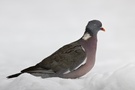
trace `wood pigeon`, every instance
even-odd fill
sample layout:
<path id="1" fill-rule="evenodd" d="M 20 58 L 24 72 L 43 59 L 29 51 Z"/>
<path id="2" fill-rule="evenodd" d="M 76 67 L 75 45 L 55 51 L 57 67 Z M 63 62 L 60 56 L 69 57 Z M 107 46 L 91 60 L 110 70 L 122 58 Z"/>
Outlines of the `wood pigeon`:
<path id="1" fill-rule="evenodd" d="M 104 27 L 103 29 L 102 27 L 102 23 L 98 20 L 91 20 L 93 21 L 89 21 L 86 27 L 86 29 L 83 36 L 79 39 L 78 40 L 66 45 L 62 47 L 51 55 L 44 59 L 39 63 L 34 66 L 32 66 L 23 70 L 19 73 L 12 75 L 11 75 L 6 78 L 13 78 L 18 76 L 24 73 L 28 73 L 33 75 L 35 76 L 39 76 L 43 78 L 53 77 L 70 78 L 78 78 L 84 75 L 90 71 L 94 65 L 95 61 L 96 52 L 97 44 L 97 34 L 99 30 L 105 31 Z"/>

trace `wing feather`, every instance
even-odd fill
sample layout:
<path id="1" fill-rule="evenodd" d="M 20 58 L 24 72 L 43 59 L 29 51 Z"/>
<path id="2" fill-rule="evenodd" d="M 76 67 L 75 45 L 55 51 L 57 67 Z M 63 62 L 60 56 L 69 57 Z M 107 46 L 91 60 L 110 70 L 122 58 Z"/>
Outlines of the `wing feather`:
<path id="1" fill-rule="evenodd" d="M 72 71 L 74 69 L 84 61 L 86 57 L 86 54 L 84 50 L 83 50 L 81 45 L 79 45 L 81 44 L 77 42 L 73 42 L 73 43 L 66 45 L 61 48 L 54 53 L 50 56 L 46 58 L 41 62 L 38 64 L 36 64 L 43 68 L 50 69 L 51 69 L 56 72 L 60 72 L 61 71 L 66 72 L 64 71 L 70 70 Z"/>

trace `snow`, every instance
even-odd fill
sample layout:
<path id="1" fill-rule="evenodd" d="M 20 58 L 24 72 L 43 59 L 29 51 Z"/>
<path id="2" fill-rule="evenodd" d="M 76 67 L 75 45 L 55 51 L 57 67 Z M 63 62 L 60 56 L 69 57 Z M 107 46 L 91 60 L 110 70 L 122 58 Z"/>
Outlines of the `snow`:
<path id="1" fill-rule="evenodd" d="M 135 80 L 134 78 L 135 74 L 135 64 L 128 64 L 113 72 L 107 73 L 94 73 L 90 74 L 86 77 L 82 77 L 77 79 L 70 79 L 54 78 L 50 78 L 44 79 L 37 77 L 32 76 L 28 74 L 24 74 L 19 77 L 16 78 L 11 80 L 8 80 L 4 78 L 1 79 L 1 83 L 2 82 L 0 86 L 1 88 L 1 90 L 51 90 L 49 89 L 54 90 L 56 89 L 61 90 L 90 90 L 88 89 L 97 90 L 135 90 L 135 85 L 134 87 Z"/>
<path id="2" fill-rule="evenodd" d="M 111 0 L 80 0 L 76 1 L 64 0 L 57 0 L 57 2 L 53 0 L 46 1 L 40 0 L 15 1 L 5 0 L 1 0 L 0 3 L 0 65 L 0 90 L 57 90 L 55 89 L 62 90 L 135 90 L 135 58 L 134 54 L 135 50 L 135 45 L 134 41 L 135 35 L 134 25 L 135 21 L 135 12 L 134 7 L 135 1 L 125 1 L 121 0 L 117 1 Z M 96 61 L 94 68 L 86 75 L 77 79 L 73 79 L 51 78 L 43 79 L 39 77 L 35 77 L 29 74 L 23 74 L 17 78 L 11 79 L 6 79 L 7 76 L 18 72 L 23 69 L 36 64 L 62 46 L 66 44 L 74 41 L 81 37 L 84 31 L 84 29 L 88 21 L 94 19 L 99 19 L 103 24 L 103 26 L 106 30 L 106 32 L 98 32 L 98 45 Z"/>

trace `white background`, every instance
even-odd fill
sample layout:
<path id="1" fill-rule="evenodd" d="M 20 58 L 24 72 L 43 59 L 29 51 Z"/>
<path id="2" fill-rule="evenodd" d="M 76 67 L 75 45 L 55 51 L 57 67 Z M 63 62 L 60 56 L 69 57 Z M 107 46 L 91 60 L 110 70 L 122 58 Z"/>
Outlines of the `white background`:
<path id="1" fill-rule="evenodd" d="M 135 58 L 134 54 L 135 50 L 135 45 L 134 41 L 135 37 L 134 32 L 135 34 L 135 1 L 131 0 L 121 0 L 117 1 L 111 0 L 53 0 L 0 0 L 0 73 L 0 86 L 2 90 L 53 90 L 57 88 L 60 90 L 88 90 L 92 88 L 94 90 L 111 90 L 135 90 L 133 83 L 135 83 L 134 77 L 135 73 Z M 42 60 L 64 45 L 74 41 L 80 38 L 84 34 L 85 28 L 89 20 L 97 19 L 101 21 L 107 32 L 98 32 L 98 48 L 97 52 L 96 63 L 94 67 L 90 73 L 83 78 L 75 80 L 69 79 L 68 80 L 57 78 L 51 78 L 43 80 L 41 78 L 37 78 L 27 74 L 25 74 L 15 79 L 8 80 L 4 77 L 16 73 L 23 69 L 32 65 L 34 65 Z M 121 84 L 117 87 L 117 83 Z M 47 86 L 42 85 L 43 83 Z M 110 84 L 106 86 L 109 82 Z M 122 80 L 125 79 L 125 81 Z"/>

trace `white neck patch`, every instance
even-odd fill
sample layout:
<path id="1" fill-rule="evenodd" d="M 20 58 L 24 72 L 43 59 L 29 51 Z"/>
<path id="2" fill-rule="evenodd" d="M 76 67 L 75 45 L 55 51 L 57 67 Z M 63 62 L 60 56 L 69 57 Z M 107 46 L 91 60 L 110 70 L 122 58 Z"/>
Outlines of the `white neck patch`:
<path id="1" fill-rule="evenodd" d="M 88 33 L 85 33 L 82 38 L 83 40 L 87 40 L 92 36 Z"/>

